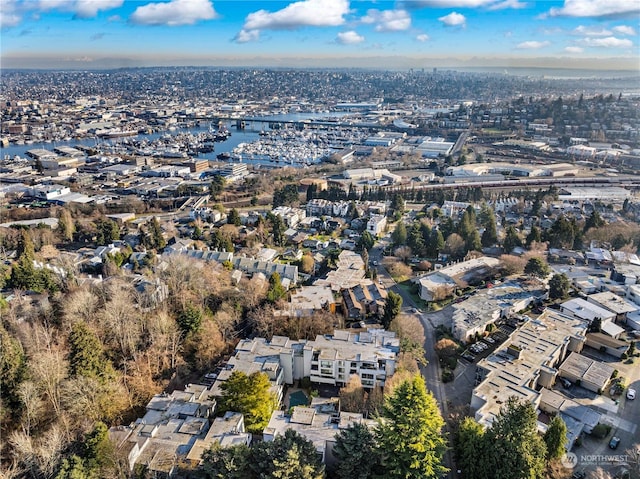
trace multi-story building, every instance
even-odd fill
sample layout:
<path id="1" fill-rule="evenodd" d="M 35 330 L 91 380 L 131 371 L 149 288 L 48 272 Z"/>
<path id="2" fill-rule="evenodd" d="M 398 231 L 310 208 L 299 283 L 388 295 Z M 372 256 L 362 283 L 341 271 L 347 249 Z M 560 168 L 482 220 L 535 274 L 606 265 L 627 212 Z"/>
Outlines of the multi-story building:
<path id="1" fill-rule="evenodd" d="M 489 426 L 500 412 L 501 408 L 511 396 L 531 402 L 537 409 L 540 402 L 540 389 L 545 388 L 551 389 L 558 375 L 558 369 L 570 353 L 580 353 L 584 344 L 587 325 L 584 321 L 547 309 L 536 319 L 527 321 L 507 339 L 505 348 L 499 349 L 476 365 L 476 386 L 472 392 L 471 408 L 474 412 L 476 420 L 483 425 Z"/>
<path id="2" fill-rule="evenodd" d="M 335 330 L 333 335 L 318 336 L 313 340 L 293 340 L 283 336 L 274 336 L 270 342 L 263 338 L 246 339 L 239 342 L 234 354 L 218 377 L 212 389 L 218 391 L 221 382 L 227 379 L 234 371 L 239 370 L 248 374 L 258 371 L 266 372 L 271 379 L 273 391 L 281 401 L 283 384 L 292 384 L 296 380 L 308 377 L 312 382 L 342 386 L 348 382 L 352 375 L 358 375 L 364 387 L 384 386 L 386 378 L 394 374 L 400 343 L 395 333 L 379 329 L 371 329 L 366 332 L 354 332 L 347 330 Z"/>
<path id="3" fill-rule="evenodd" d="M 367 223 L 366 229 L 372 236 L 376 237 L 383 233 L 387 225 L 387 220 L 386 216 L 382 215 L 372 215 Z"/>

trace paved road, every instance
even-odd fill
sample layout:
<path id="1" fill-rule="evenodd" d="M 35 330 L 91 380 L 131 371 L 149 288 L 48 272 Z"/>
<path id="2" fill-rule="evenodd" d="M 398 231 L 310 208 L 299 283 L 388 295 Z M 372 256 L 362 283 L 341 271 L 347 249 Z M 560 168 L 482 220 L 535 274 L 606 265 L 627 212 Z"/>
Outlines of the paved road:
<path id="1" fill-rule="evenodd" d="M 426 366 L 419 366 L 427 387 L 433 394 L 440 407 L 442 415 L 446 418 L 448 411 L 447 400 L 444 385 L 441 380 L 441 373 L 437 356 L 435 352 L 435 345 L 436 339 L 435 328 L 438 324 L 442 324 L 442 319 L 440 313 L 421 313 L 409 294 L 404 289 L 399 288 L 391 276 L 382 265 L 382 250 L 385 245 L 383 241 L 381 245 L 376 246 L 370 251 L 369 257 L 372 264 L 377 265 L 378 280 L 389 290 L 399 294 L 403 300 L 402 313 L 412 315 L 418 318 L 423 325 L 425 337 L 424 348 L 427 362 Z M 451 470 L 446 477 L 453 479 L 457 477 L 452 452 L 448 451 L 445 456 L 445 465 Z"/>

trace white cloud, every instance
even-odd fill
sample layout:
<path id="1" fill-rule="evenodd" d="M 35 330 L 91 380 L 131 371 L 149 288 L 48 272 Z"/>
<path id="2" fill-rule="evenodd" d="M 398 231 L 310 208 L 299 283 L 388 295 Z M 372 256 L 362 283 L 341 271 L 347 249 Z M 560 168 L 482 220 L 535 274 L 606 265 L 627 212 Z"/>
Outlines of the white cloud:
<path id="1" fill-rule="evenodd" d="M 625 35 L 634 36 L 637 34 L 635 29 L 633 27 L 624 25 L 618 25 L 620 26 L 613 27 L 613 31 L 620 34 Z"/>
<path id="2" fill-rule="evenodd" d="M 640 13 L 640 3 L 636 0 L 565 0 L 562 8 L 552 8 L 548 11 L 550 16 L 587 17 L 592 17 L 597 18 L 601 17 L 630 16 Z"/>
<path id="3" fill-rule="evenodd" d="M 581 47 L 573 46 L 568 46 L 563 50 L 568 53 L 581 53 L 585 50 Z"/>
<path id="4" fill-rule="evenodd" d="M 208 0 L 172 0 L 167 3 L 150 3 L 136 8 L 130 19 L 133 23 L 148 25 L 166 25 L 171 26 L 188 25 L 192 25 L 201 20 L 210 20 L 218 17 L 212 3 Z"/>
<path id="5" fill-rule="evenodd" d="M 400 4 L 407 9 L 412 9 L 428 7 L 437 8 L 473 8 L 484 7 L 495 10 L 509 8 L 522 8 L 526 6 L 526 3 L 523 3 L 518 0 L 405 0 Z"/>
<path id="6" fill-rule="evenodd" d="M 120 7 L 123 3 L 123 0 L 77 0 L 76 2 L 74 11 L 76 16 L 80 18 L 91 18 L 96 16 L 100 10 L 108 10 Z"/>
<path id="7" fill-rule="evenodd" d="M 516 48 L 521 49 L 538 49 L 543 48 L 550 45 L 550 41 L 526 41 L 517 45 Z"/>
<path id="8" fill-rule="evenodd" d="M 14 27 L 20 24 L 22 20 L 22 15 L 19 10 L 17 2 L 13 0 L 0 0 L 0 28 L 7 28 Z"/>
<path id="9" fill-rule="evenodd" d="M 489 10 L 501 10 L 509 8 L 514 9 L 522 9 L 527 7 L 527 3 L 523 3 L 518 0 L 504 0 L 487 6 Z"/>
<path id="10" fill-rule="evenodd" d="M 590 47 L 615 48 L 628 48 L 633 46 L 633 42 L 628 39 L 621 39 L 616 37 L 610 36 L 612 37 L 598 38 L 592 38 L 588 37 L 581 40 L 581 44 Z"/>
<path id="11" fill-rule="evenodd" d="M 245 43 L 259 40 L 259 30 L 250 30 L 248 31 L 243 29 L 234 37 L 234 41 L 238 43 Z"/>
<path id="12" fill-rule="evenodd" d="M 574 29 L 572 33 L 577 35 L 588 36 L 609 36 L 613 33 L 611 31 L 603 28 L 591 27 L 580 25 Z"/>
<path id="13" fill-rule="evenodd" d="M 360 20 L 364 23 L 370 24 L 377 23 L 375 30 L 381 32 L 404 31 L 409 29 L 411 25 L 411 18 L 409 14 L 406 10 L 388 10 L 382 11 L 374 9 L 367 10 L 367 15 Z"/>
<path id="14" fill-rule="evenodd" d="M 423 33 L 416 36 L 416 40 L 420 42 L 425 42 L 429 40 L 430 38 L 428 35 Z"/>
<path id="15" fill-rule="evenodd" d="M 465 16 L 456 12 L 453 12 L 445 16 L 438 18 L 438 20 L 442 22 L 445 26 L 465 26 L 466 20 Z"/>
<path id="16" fill-rule="evenodd" d="M 45 11 L 52 10 L 72 11 L 77 18 L 92 18 L 97 16 L 98 12 L 118 8 L 124 3 L 124 0 L 40 0 L 39 5 L 39 9 Z"/>
<path id="17" fill-rule="evenodd" d="M 289 4 L 288 6 L 275 12 L 269 12 L 265 10 L 261 10 L 251 13 L 246 17 L 243 29 L 248 30 L 275 29 L 293 29 L 305 26 L 337 26 L 341 25 L 345 22 L 344 17 L 349 11 L 349 4 L 348 0 L 304 0 Z"/>
<path id="18" fill-rule="evenodd" d="M 361 43 L 366 39 L 354 31 L 347 31 L 345 32 L 341 32 L 337 34 L 336 41 L 342 44 L 356 44 Z"/>

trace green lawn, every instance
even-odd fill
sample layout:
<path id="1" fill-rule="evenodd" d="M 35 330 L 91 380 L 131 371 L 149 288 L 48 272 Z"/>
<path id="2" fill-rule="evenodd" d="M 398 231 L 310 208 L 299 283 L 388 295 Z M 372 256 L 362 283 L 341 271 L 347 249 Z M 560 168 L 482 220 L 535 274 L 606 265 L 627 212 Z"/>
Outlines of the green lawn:
<path id="1" fill-rule="evenodd" d="M 427 311 L 428 304 L 423 300 L 419 297 L 417 285 L 410 280 L 408 279 L 397 283 L 399 288 L 400 288 L 404 291 L 411 296 L 411 298 L 418 308 L 424 311 Z"/>

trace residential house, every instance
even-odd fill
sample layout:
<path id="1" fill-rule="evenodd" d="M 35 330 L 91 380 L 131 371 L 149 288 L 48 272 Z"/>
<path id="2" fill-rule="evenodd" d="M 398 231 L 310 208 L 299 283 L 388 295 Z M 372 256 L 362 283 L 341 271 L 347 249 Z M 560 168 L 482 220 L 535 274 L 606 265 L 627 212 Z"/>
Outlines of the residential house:
<path id="1" fill-rule="evenodd" d="M 387 295 L 386 290 L 380 284 L 366 280 L 361 283 L 351 288 L 346 288 L 341 291 L 343 302 L 345 316 L 349 319 L 354 320 L 360 320 L 372 315 L 378 315 L 383 313 Z"/>
<path id="2" fill-rule="evenodd" d="M 164 393 L 153 396 L 147 405 L 145 415 L 128 426 L 117 426 L 110 429 L 109 434 L 117 449 L 127 457 L 130 470 L 133 471 L 136 465 L 144 466 L 154 477 L 175 477 L 185 465 L 185 462 L 189 456 L 197 463 L 201 459 L 191 452 L 194 446 L 200 453 L 219 440 L 219 436 L 209 435 L 209 419 L 215 409 L 215 400 L 210 399 L 211 394 L 206 386 L 197 384 L 188 384 L 183 391 L 175 391 L 170 394 Z"/>
<path id="3" fill-rule="evenodd" d="M 371 216 L 367 223 L 366 227 L 366 231 L 370 233 L 372 236 L 377 237 L 381 235 L 385 231 L 387 224 L 387 220 L 386 216 L 380 215 L 371 215 Z"/>

